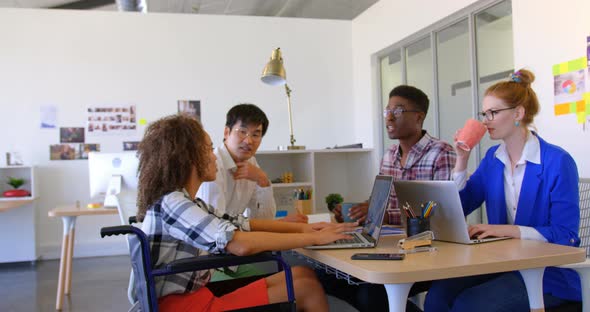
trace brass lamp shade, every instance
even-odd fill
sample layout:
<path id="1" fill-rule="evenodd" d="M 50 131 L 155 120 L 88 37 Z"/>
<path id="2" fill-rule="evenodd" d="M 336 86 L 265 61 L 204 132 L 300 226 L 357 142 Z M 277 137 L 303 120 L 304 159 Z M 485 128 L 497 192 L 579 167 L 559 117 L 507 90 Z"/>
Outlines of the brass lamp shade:
<path id="1" fill-rule="evenodd" d="M 283 60 L 281 54 L 280 47 L 273 50 L 270 61 L 265 66 L 262 74 L 261 79 L 264 83 L 275 86 L 276 85 L 282 85 L 286 83 L 286 73 L 285 69 L 283 65 Z"/>

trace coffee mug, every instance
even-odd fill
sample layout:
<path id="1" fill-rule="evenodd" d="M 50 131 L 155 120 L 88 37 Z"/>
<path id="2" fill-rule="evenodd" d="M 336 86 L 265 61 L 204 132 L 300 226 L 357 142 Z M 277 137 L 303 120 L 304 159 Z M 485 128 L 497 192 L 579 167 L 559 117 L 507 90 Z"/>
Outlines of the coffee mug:
<path id="1" fill-rule="evenodd" d="M 355 220 L 353 219 L 348 215 L 350 211 L 350 207 L 351 208 L 359 204 L 360 203 L 352 203 L 348 202 L 346 203 L 342 203 L 341 205 L 341 209 L 342 217 L 344 222 L 354 222 Z"/>
<path id="2" fill-rule="evenodd" d="M 487 131 L 487 129 L 483 123 L 477 120 L 473 119 L 468 119 L 465 124 L 463 128 L 458 131 L 456 138 L 457 146 L 465 151 L 469 151 L 477 145 Z"/>

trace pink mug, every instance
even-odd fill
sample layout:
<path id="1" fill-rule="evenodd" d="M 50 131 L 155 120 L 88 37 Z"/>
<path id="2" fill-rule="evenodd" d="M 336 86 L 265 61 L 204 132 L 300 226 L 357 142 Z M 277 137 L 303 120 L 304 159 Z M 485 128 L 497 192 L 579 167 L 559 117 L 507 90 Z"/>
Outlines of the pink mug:
<path id="1" fill-rule="evenodd" d="M 457 146 L 462 149 L 466 151 L 470 151 L 475 145 L 477 145 L 487 131 L 487 129 L 483 123 L 477 120 L 473 119 L 468 119 L 465 124 L 463 128 L 458 131 L 455 141 L 457 142 Z"/>

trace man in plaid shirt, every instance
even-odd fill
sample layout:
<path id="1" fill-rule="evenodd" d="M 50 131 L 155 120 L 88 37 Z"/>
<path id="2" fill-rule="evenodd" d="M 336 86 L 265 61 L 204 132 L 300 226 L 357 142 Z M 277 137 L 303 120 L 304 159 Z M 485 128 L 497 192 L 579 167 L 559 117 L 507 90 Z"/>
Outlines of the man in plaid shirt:
<path id="1" fill-rule="evenodd" d="M 383 113 L 388 137 L 393 140 L 399 140 L 398 144 L 392 145 L 385 153 L 381 162 L 379 174 L 393 176 L 395 180 L 451 180 L 456 157 L 453 147 L 448 143 L 432 137 L 422 128 L 429 106 L 429 100 L 426 94 L 415 87 L 404 85 L 400 85 L 392 90 L 389 95 L 389 102 Z M 385 223 L 396 225 L 401 225 L 400 210 L 394 188 L 392 188 Z M 350 216 L 354 219 L 358 219 L 362 222 L 366 217 L 368 205 L 364 203 L 350 209 Z M 334 211 L 337 219 L 341 219 L 340 211 L 337 207 Z"/>

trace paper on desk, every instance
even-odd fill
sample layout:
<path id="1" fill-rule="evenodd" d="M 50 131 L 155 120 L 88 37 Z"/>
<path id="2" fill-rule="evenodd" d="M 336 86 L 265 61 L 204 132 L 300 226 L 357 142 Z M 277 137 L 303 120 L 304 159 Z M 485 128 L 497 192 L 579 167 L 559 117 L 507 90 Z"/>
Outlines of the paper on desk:
<path id="1" fill-rule="evenodd" d="M 308 223 L 310 223 L 325 222 L 330 223 L 331 221 L 330 213 L 321 213 L 317 214 L 311 214 L 307 215 L 308 219 Z"/>

